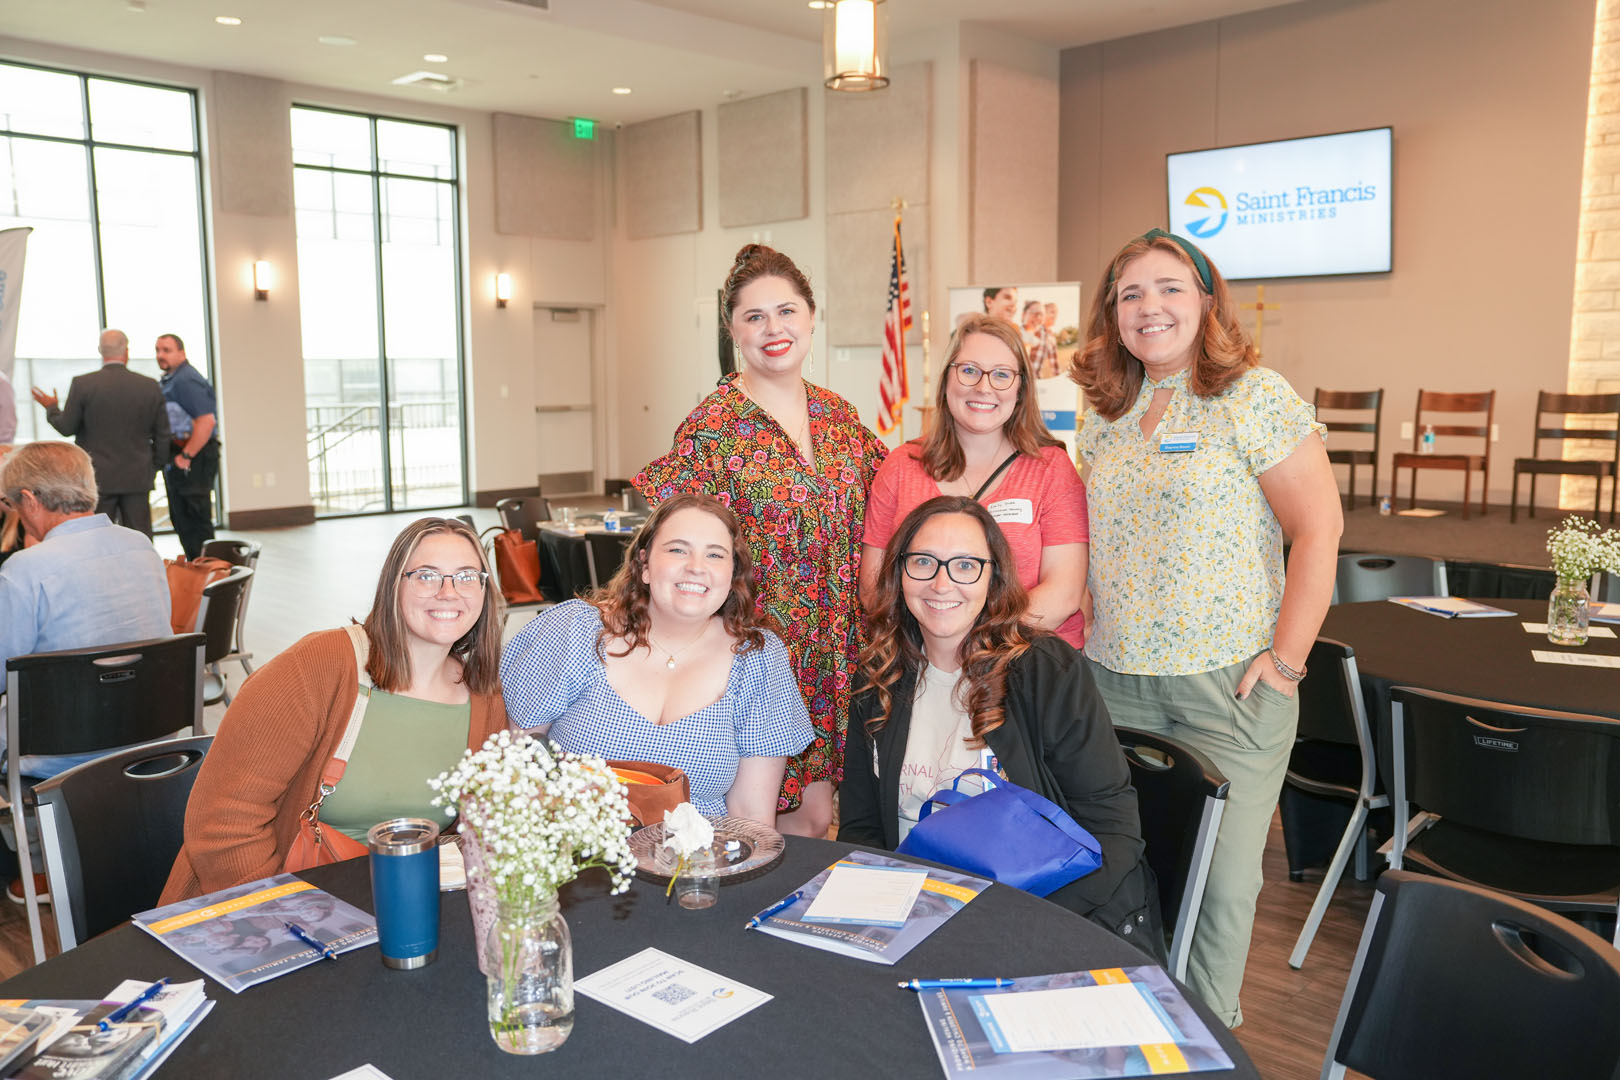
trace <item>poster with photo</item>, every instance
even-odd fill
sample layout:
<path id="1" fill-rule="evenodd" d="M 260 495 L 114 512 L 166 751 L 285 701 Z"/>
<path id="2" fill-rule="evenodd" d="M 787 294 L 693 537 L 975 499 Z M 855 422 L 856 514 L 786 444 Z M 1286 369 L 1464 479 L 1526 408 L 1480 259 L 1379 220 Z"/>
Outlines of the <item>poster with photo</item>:
<path id="1" fill-rule="evenodd" d="M 1068 376 L 1069 366 L 1081 340 L 1081 282 L 1067 282 L 956 287 L 949 289 L 951 331 L 969 314 L 986 313 L 1009 321 L 1020 329 L 1035 372 L 1037 400 L 1046 427 L 1067 445 L 1072 456 L 1081 400 L 1080 390 Z"/>

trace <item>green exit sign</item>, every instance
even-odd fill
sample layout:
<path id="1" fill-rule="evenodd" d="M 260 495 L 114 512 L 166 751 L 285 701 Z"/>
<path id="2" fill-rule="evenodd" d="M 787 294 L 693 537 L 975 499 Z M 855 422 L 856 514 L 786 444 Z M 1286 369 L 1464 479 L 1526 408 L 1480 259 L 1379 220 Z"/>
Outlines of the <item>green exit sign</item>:
<path id="1" fill-rule="evenodd" d="M 573 134 L 576 139 L 593 140 L 595 136 L 596 120 L 575 117 L 573 121 Z"/>

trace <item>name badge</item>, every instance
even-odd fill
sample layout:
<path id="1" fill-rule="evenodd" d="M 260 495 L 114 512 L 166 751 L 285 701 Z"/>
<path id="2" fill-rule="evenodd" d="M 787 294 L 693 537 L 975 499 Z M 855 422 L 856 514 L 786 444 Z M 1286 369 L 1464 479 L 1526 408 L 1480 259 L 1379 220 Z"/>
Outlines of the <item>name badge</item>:
<path id="1" fill-rule="evenodd" d="M 1033 524 L 1033 508 L 1032 501 L 1028 499 L 1005 499 L 991 504 L 986 508 L 994 520 L 999 523 Z"/>
<path id="2" fill-rule="evenodd" d="M 1200 433 L 1192 430 L 1192 432 L 1168 432 L 1160 436 L 1159 445 L 1159 452 L 1164 453 L 1183 453 L 1195 451 L 1199 443 Z"/>

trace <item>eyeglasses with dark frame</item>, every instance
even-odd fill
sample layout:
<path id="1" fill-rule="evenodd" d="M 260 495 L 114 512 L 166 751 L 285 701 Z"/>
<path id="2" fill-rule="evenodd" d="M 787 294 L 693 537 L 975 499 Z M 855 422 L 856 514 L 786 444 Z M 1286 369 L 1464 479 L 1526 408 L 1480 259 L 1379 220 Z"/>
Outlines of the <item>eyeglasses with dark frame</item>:
<path id="1" fill-rule="evenodd" d="M 982 576 L 984 568 L 992 559 L 964 555 L 942 560 L 932 554 L 920 552 L 905 552 L 900 556 L 906 577 L 920 581 L 933 581 L 943 566 L 951 581 L 961 585 L 975 584 Z"/>
<path id="2" fill-rule="evenodd" d="M 975 387 L 988 375 L 991 387 L 997 390 L 1004 390 L 1012 387 L 1022 373 L 1018 370 L 1006 368 L 984 369 L 972 364 L 953 362 L 949 366 L 956 369 L 957 382 L 968 387 Z"/>
<path id="3" fill-rule="evenodd" d="M 463 596 L 472 597 L 481 595 L 485 588 L 489 575 L 488 571 L 468 569 L 460 570 L 448 575 L 431 568 L 420 568 L 403 572 L 401 576 L 411 581 L 414 594 L 423 597 L 438 595 L 447 576 L 452 581 L 455 592 Z"/>

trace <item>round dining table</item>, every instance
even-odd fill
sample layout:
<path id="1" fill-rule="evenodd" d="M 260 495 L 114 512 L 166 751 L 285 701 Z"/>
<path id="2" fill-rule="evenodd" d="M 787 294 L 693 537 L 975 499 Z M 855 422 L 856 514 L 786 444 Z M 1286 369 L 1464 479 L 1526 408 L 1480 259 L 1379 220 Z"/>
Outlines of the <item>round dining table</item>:
<path id="1" fill-rule="evenodd" d="M 717 905 L 697 912 L 666 904 L 662 886 L 636 881 L 627 894 L 611 896 L 604 872 L 591 870 L 562 892 L 562 909 L 572 931 L 576 979 L 652 946 L 773 995 L 773 999 L 690 1045 L 577 993 L 575 1027 L 564 1046 L 535 1060 L 504 1054 L 489 1037 L 485 981 L 475 962 L 472 925 L 464 893 L 443 893 L 440 948 L 436 961 L 414 972 L 387 969 L 371 946 L 322 961 L 235 994 L 210 980 L 206 993 L 218 1003 L 159 1070 L 161 1077 L 330 1078 L 368 1063 L 395 1080 L 443 1080 L 447 1077 L 689 1077 L 713 1080 L 763 1076 L 936 1078 L 943 1075 L 915 993 L 896 988 L 899 980 L 963 976 L 1023 976 L 1151 963 L 1138 949 L 1076 914 L 1024 892 L 993 884 L 892 967 L 846 957 L 743 929 L 749 917 L 790 892 L 857 846 L 788 836 L 784 860 L 765 875 L 721 888 Z M 200 977 L 185 961 L 139 928 L 126 924 L 0 984 L 0 999 L 95 998 L 126 979 L 186 981 Z M 363 909 L 372 910 L 367 861 L 361 859 L 307 871 L 302 877 Z M 1199 1076 L 1258 1078 L 1258 1074 L 1234 1038 L 1190 992 L 1188 998 L 1236 1067 Z"/>
<path id="2" fill-rule="evenodd" d="M 1524 623 L 1544 623 L 1548 612 L 1546 600 L 1495 599 L 1478 601 L 1513 612 L 1511 616 L 1480 618 L 1445 618 L 1385 600 L 1330 606 L 1319 635 L 1346 643 L 1354 649 L 1370 715 L 1387 714 L 1390 687 L 1402 685 L 1499 702 L 1620 719 L 1620 668 L 1577 666 L 1539 662 L 1532 653 L 1539 651 L 1568 655 L 1620 657 L 1620 637 L 1592 637 L 1584 647 L 1568 647 L 1551 644 L 1543 632 L 1525 630 Z M 1620 627 L 1608 625 L 1607 629 L 1620 634 Z"/>

